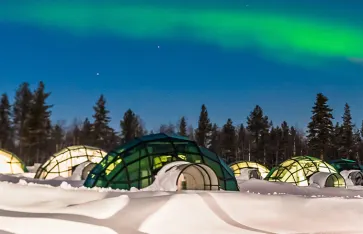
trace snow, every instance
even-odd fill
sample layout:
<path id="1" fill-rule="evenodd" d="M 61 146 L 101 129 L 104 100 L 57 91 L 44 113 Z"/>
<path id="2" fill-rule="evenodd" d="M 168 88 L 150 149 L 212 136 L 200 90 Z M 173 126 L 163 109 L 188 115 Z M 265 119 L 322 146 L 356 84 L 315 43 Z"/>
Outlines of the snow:
<path id="1" fill-rule="evenodd" d="M 360 223 L 363 215 L 363 187 L 334 188 L 298 187 L 290 184 L 276 183 L 254 179 L 240 182 L 241 192 L 213 191 L 161 191 L 156 185 L 151 189 L 125 191 L 105 189 L 89 189 L 81 186 L 81 181 L 60 180 L 38 180 L 29 178 L 25 175 L 0 175 L 0 232 L 15 233 L 77 233 L 102 234 L 127 233 L 174 234 L 197 233 L 209 234 L 242 233 L 363 233 L 363 227 Z"/>

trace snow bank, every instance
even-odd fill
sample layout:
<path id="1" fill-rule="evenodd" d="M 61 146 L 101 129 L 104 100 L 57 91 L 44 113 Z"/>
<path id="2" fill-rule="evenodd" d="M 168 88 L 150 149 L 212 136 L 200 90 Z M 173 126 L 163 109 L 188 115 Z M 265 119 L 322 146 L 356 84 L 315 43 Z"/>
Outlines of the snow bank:
<path id="1" fill-rule="evenodd" d="M 198 191 L 172 192 L 158 191 L 133 191 L 105 190 L 101 192 L 97 190 L 81 188 L 69 188 L 65 182 L 59 187 L 27 183 L 24 179 L 17 184 L 6 182 L 0 182 L 0 232 L 5 231 L 11 233 L 87 233 L 111 234 L 118 233 L 126 234 L 131 233 L 169 234 L 202 233 L 209 234 L 242 233 L 363 233 L 361 222 L 363 215 L 363 191 L 346 189 L 330 188 L 297 187 L 293 185 L 276 183 L 252 179 L 241 184 L 242 192 L 208 191 L 210 192 Z"/>

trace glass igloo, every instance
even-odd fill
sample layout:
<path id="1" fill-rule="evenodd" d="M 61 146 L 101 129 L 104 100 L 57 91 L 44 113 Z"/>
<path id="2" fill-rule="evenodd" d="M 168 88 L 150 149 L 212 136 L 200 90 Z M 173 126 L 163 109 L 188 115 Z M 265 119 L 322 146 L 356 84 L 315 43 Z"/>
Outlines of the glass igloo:
<path id="1" fill-rule="evenodd" d="M 257 169 L 259 172 L 262 178 L 265 178 L 270 171 L 268 168 L 256 162 L 248 161 L 237 161 L 239 162 L 235 162 L 229 165 L 232 170 L 233 171 L 235 176 L 237 177 L 241 175 L 241 170 L 247 168 L 253 169 Z"/>
<path id="2" fill-rule="evenodd" d="M 15 174 L 28 172 L 28 171 L 23 161 L 14 154 L 3 149 L 0 149 L 0 173 L 3 174 Z"/>
<path id="3" fill-rule="evenodd" d="M 216 175 L 219 181 L 219 189 L 237 191 L 238 189 L 237 183 L 232 171 L 219 156 L 202 147 L 198 147 L 196 143 L 185 137 L 161 133 L 144 136 L 133 140 L 113 150 L 96 166 L 92 169 L 83 185 L 87 187 L 110 187 L 114 189 L 129 189 L 133 187 L 140 189 L 148 186 L 153 183 L 158 172 L 166 165 L 175 162 L 181 161 L 205 165 L 212 169 Z"/>
<path id="4" fill-rule="evenodd" d="M 318 172 L 322 172 L 332 174 L 327 179 L 327 183 L 334 184 L 330 187 L 345 187 L 345 182 L 343 178 L 338 174 L 335 168 L 326 162 L 316 158 L 309 156 L 298 156 L 287 160 L 283 162 L 279 165 L 271 170 L 269 174 L 266 176 L 265 180 L 276 182 L 283 182 L 290 183 L 294 184 L 298 186 L 309 186 L 309 178 L 314 174 Z"/>
<path id="5" fill-rule="evenodd" d="M 360 166 L 357 161 L 346 159 L 338 159 L 330 161 L 330 164 L 339 172 L 343 171 L 344 170 L 358 170 L 362 171 L 361 167 Z"/>
<path id="6" fill-rule="evenodd" d="M 39 167 L 36 173 L 35 178 L 40 179 L 51 179 L 57 177 L 65 177 L 63 178 L 71 177 L 76 168 L 82 164 L 85 164 L 82 166 L 86 167 L 89 165 L 84 165 L 91 163 L 95 164 L 99 163 L 102 159 L 108 153 L 98 148 L 89 146 L 79 145 L 77 146 L 73 146 L 67 147 L 58 152 L 53 155 L 44 163 Z"/>

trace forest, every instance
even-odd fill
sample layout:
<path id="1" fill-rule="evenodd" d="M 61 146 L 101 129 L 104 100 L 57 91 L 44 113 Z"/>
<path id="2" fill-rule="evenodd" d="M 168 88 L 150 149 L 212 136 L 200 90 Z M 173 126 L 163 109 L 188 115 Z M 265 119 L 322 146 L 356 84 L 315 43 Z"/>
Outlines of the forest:
<path id="1" fill-rule="evenodd" d="M 52 154 L 68 146 L 75 145 L 86 145 L 98 147 L 108 151 L 137 137 L 158 132 L 173 133 L 188 137 L 204 147 L 218 154 L 228 163 L 240 160 L 247 160 L 259 162 L 271 168 L 276 165 L 293 156 L 308 155 L 327 160 L 342 158 L 354 159 L 360 162 L 363 156 L 363 126 L 358 127 L 353 123 L 350 108 L 347 102 L 344 107 L 344 114 L 341 120 L 335 119 L 337 124 L 333 124 L 334 117 L 328 103 L 328 98 L 321 93 L 316 94 L 316 102 L 312 104 L 312 115 L 308 124 L 306 132 L 296 129 L 285 121 L 275 125 L 258 104 L 249 114 L 244 124 L 235 125 L 231 119 L 227 119 L 223 126 L 218 126 L 209 118 L 207 107 L 202 103 L 198 123 L 194 128 L 188 123 L 186 116 L 181 116 L 177 124 L 162 124 L 156 132 L 145 130 L 144 120 L 130 109 L 126 110 L 119 124 L 119 129 L 114 129 L 109 126 L 111 120 L 104 95 L 100 96 L 93 107 L 94 113 L 91 118 L 84 119 L 80 123 L 76 122 L 67 127 L 59 123 L 52 123 L 51 118 L 53 105 L 49 104 L 47 100 L 51 94 L 45 90 L 44 82 L 40 82 L 35 90 L 31 90 L 29 83 L 24 82 L 17 88 L 13 104 L 9 102 L 9 96 L 5 93 L 1 95 L 0 106 L 0 148 L 7 150 L 16 154 L 28 165 L 45 162 Z"/>

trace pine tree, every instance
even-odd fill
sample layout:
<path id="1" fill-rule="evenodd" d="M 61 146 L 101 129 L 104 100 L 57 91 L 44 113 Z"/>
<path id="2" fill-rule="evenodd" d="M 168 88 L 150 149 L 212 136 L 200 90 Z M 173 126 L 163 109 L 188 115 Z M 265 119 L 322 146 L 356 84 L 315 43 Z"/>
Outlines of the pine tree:
<path id="1" fill-rule="evenodd" d="M 286 121 L 283 121 L 281 125 L 281 139 L 280 143 L 281 157 L 282 161 L 286 160 L 292 156 L 292 151 L 290 154 L 289 149 L 289 142 L 290 134 L 289 130 L 290 130 L 288 125 Z"/>
<path id="2" fill-rule="evenodd" d="M 221 144 L 222 154 L 224 158 L 228 164 L 236 161 L 236 130 L 231 119 L 229 118 L 224 126 L 223 125 L 222 132 L 222 140 Z"/>
<path id="3" fill-rule="evenodd" d="M 242 123 L 239 127 L 238 131 L 237 144 L 237 161 L 245 160 L 246 144 L 247 133 L 245 128 L 243 124 Z"/>
<path id="4" fill-rule="evenodd" d="M 93 128 L 91 123 L 88 118 L 85 118 L 85 119 L 82 125 L 80 133 L 80 144 L 83 145 L 91 145 L 93 144 L 92 133 L 92 128 Z"/>
<path id="5" fill-rule="evenodd" d="M 362 145 L 362 139 L 360 135 L 361 134 L 359 129 L 355 128 L 353 130 L 352 143 L 351 154 L 351 158 L 356 160 L 359 164 L 361 164 L 361 160 L 360 156 L 359 152 L 360 153 Z"/>
<path id="6" fill-rule="evenodd" d="M 348 159 L 352 157 L 353 151 L 352 146 L 353 148 L 353 130 L 354 126 L 352 123 L 352 119 L 349 105 L 346 102 L 344 109 L 342 129 L 341 136 L 341 142 L 340 154 L 344 157 L 348 158 Z"/>
<path id="7" fill-rule="evenodd" d="M 319 156 L 323 161 L 325 155 L 327 151 L 331 146 L 333 129 L 332 120 L 333 119 L 332 110 L 327 104 L 328 98 L 321 93 L 319 93 L 316 98 L 316 102 L 315 102 L 313 107 L 311 121 L 308 125 L 308 143 L 309 147 L 312 152 L 313 156 Z"/>
<path id="8" fill-rule="evenodd" d="M 125 143 L 130 141 L 136 137 L 140 135 L 138 134 L 139 126 L 139 121 L 135 113 L 130 109 L 128 109 L 124 114 L 124 116 L 122 120 L 120 121 L 121 135 L 121 136 L 123 143 Z"/>
<path id="9" fill-rule="evenodd" d="M 7 94 L 3 93 L 1 97 L 0 104 L 0 148 L 6 149 L 8 150 L 12 150 L 13 144 L 12 140 L 13 132 L 11 120 L 11 107 L 8 98 Z"/>
<path id="10" fill-rule="evenodd" d="M 179 122 L 179 127 L 178 134 L 182 136 L 187 136 L 187 125 L 185 117 L 184 116 L 182 117 L 181 118 Z"/>
<path id="11" fill-rule="evenodd" d="M 264 150 L 265 144 L 264 146 L 264 141 L 266 134 L 267 133 L 269 128 L 269 124 L 268 117 L 264 116 L 262 108 L 260 106 L 256 105 L 254 109 L 247 118 L 247 128 L 250 133 L 253 140 L 252 150 L 253 156 L 257 162 L 262 162 L 265 160 L 264 157 Z"/>
<path id="12" fill-rule="evenodd" d="M 29 113 L 23 126 L 29 130 L 28 136 L 27 134 L 25 142 L 27 148 L 27 152 L 31 158 L 28 161 L 28 165 L 32 165 L 35 163 L 40 163 L 44 161 L 49 155 L 47 155 L 47 145 L 50 141 L 51 129 L 51 123 L 50 119 L 51 113 L 50 109 L 53 105 L 47 105 L 47 99 L 50 95 L 50 93 L 45 92 L 45 84 L 41 81 L 38 86 L 34 93 L 33 99 L 30 108 Z"/>
<path id="13" fill-rule="evenodd" d="M 206 106 L 203 104 L 201 108 L 201 112 L 199 117 L 198 126 L 195 133 L 196 141 L 200 146 L 208 148 L 210 145 L 211 128 L 212 126 L 210 122 L 210 120 L 208 116 L 208 112 Z"/>
<path id="14" fill-rule="evenodd" d="M 209 150 L 210 150 L 218 155 L 221 155 L 221 132 L 220 132 L 218 127 L 217 124 L 214 123 L 211 130 L 211 137 L 210 141 Z"/>
<path id="15" fill-rule="evenodd" d="M 94 146 L 102 148 L 107 148 L 109 147 L 107 142 L 108 142 L 112 134 L 112 130 L 109 126 L 109 124 L 111 120 L 109 116 L 109 112 L 106 108 L 106 100 L 103 95 L 101 95 L 98 100 L 96 104 L 93 108 L 95 113 L 92 117 L 94 118 L 93 126 L 92 130 L 92 134 L 94 142 Z"/>
<path id="16" fill-rule="evenodd" d="M 270 143 L 268 151 L 270 156 L 267 161 L 266 166 L 272 167 L 278 160 L 279 152 L 278 153 L 279 139 L 280 141 L 279 136 L 276 128 L 272 125 L 272 126 L 269 137 L 269 141 Z"/>
<path id="17" fill-rule="evenodd" d="M 53 149 L 54 151 L 52 152 L 57 152 L 64 148 L 64 143 L 65 131 L 61 125 L 62 124 L 56 123 L 52 128 L 52 137 L 54 149 Z"/>
<path id="18" fill-rule="evenodd" d="M 29 134 L 29 129 L 25 127 L 25 123 L 30 111 L 31 106 L 33 97 L 33 94 L 30 88 L 28 83 L 22 83 L 16 91 L 15 97 L 15 101 L 13 107 L 13 113 L 14 135 L 15 140 L 17 143 L 17 148 L 16 153 L 21 157 L 23 157 L 24 162 L 28 162 L 28 154 L 24 153 L 25 141 Z"/>
<path id="19" fill-rule="evenodd" d="M 338 153 L 342 151 L 342 149 L 341 148 L 343 144 L 342 143 L 342 127 L 339 122 L 336 122 L 336 125 L 333 127 L 331 145 L 332 143 L 331 152 L 333 158 L 339 158 L 340 153 Z"/>
<path id="20" fill-rule="evenodd" d="M 189 125 L 187 129 L 187 134 L 189 139 L 193 141 L 195 141 L 195 133 L 194 129 L 192 125 Z"/>

